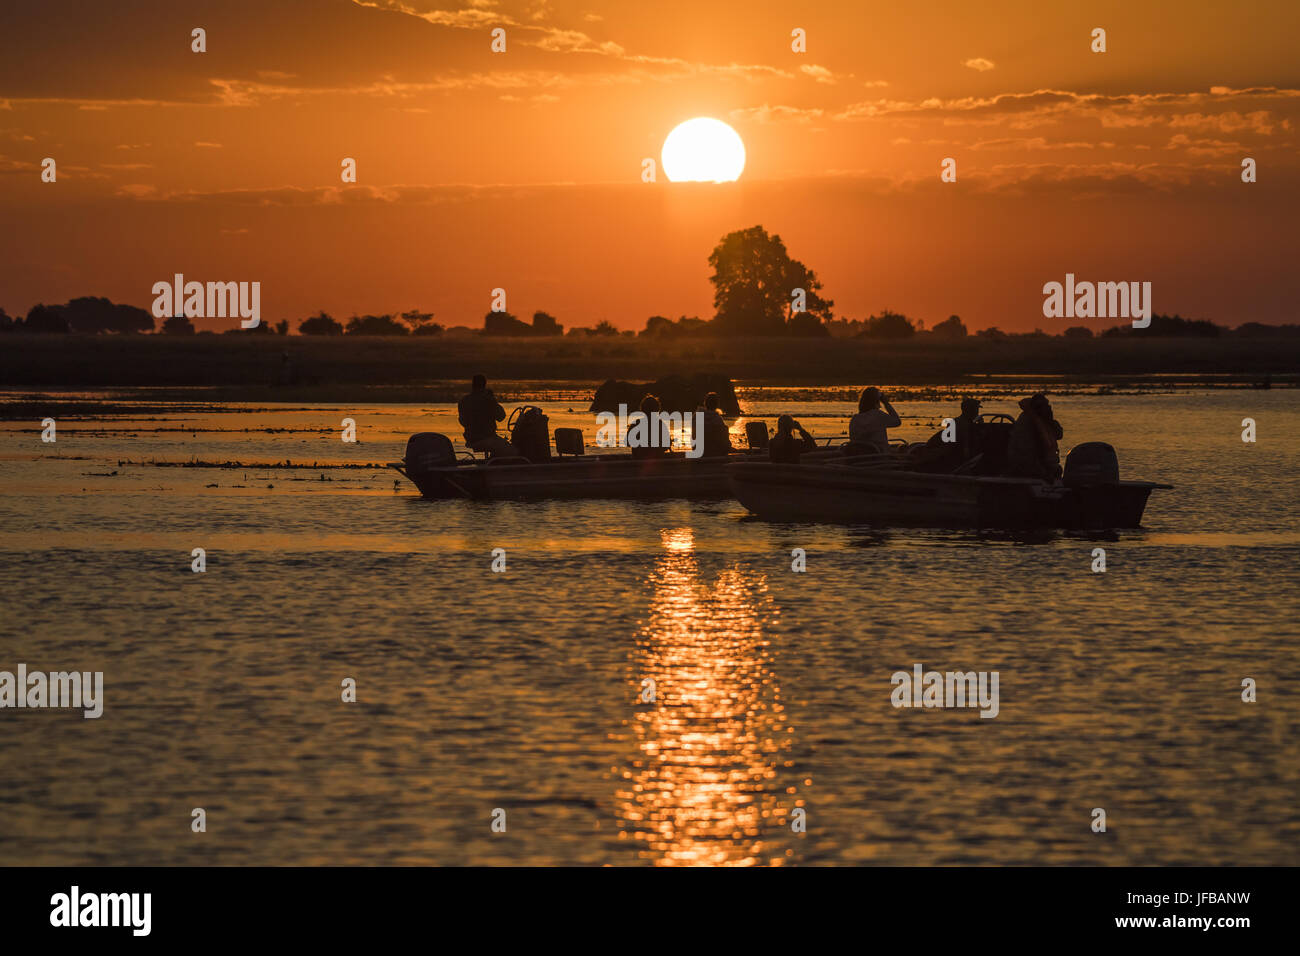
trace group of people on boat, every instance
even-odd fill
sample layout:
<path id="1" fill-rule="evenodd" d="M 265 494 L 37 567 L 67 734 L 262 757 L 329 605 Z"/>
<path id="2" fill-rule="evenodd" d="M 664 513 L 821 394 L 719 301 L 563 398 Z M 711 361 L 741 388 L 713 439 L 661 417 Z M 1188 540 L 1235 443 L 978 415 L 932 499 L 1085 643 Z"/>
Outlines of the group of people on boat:
<path id="1" fill-rule="evenodd" d="M 1061 477 L 1059 444 L 1063 431 L 1045 394 L 1037 393 L 1019 402 L 1020 413 L 1012 425 L 999 461 L 1001 475 L 1055 481 Z M 944 463 L 952 471 L 992 451 L 988 430 L 981 416 L 982 403 L 973 397 L 965 397 L 951 427 L 938 432 L 912 455 L 918 463 Z M 877 387 L 866 387 L 860 393 L 857 413 L 849 421 L 849 441 L 843 448 L 850 457 L 889 454 L 889 429 L 899 427 L 902 421 L 888 398 Z M 816 440 L 789 414 L 778 418 L 776 433 L 769 442 L 769 460 L 776 463 L 798 463 L 802 453 L 816 449 Z"/>
<path id="2" fill-rule="evenodd" d="M 1005 476 L 1057 481 L 1061 476 L 1059 443 L 1064 433 L 1045 394 L 1037 393 L 1018 402 L 1021 411 L 1011 427 L 1005 448 L 1005 464 L 1000 470 Z M 971 396 L 961 400 L 960 414 L 953 420 L 951 438 L 942 430 L 917 450 L 919 461 L 946 462 L 955 470 L 989 451 L 987 423 L 981 420 L 981 402 Z M 474 375 L 470 392 L 458 401 L 458 416 L 468 448 L 492 456 L 515 454 L 510 441 L 496 433 L 497 423 L 506 419 L 506 412 L 487 385 L 485 375 Z M 843 449 L 848 457 L 889 454 L 889 430 L 901 426 L 901 419 L 887 397 L 876 387 L 866 387 L 860 393 L 857 413 L 850 418 L 848 440 Z M 786 413 L 778 418 L 775 434 L 767 441 L 770 462 L 798 464 L 803 453 L 817 450 L 816 439 L 796 420 Z M 710 392 L 700 408 L 704 457 L 722 457 L 733 452 L 729 429 L 722 413 L 718 394 Z M 655 415 L 663 410 L 659 398 L 647 394 L 638 409 L 652 422 L 658 422 L 663 432 L 643 446 L 630 449 L 633 457 L 644 458 L 667 454 L 672 444 L 667 423 Z"/>

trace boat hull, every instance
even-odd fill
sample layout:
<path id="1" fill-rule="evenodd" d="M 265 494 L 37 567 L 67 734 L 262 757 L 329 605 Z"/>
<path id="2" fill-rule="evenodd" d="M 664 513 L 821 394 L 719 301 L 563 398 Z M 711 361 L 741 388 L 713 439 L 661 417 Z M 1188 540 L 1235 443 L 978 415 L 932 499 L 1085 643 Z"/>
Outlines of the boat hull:
<path id="1" fill-rule="evenodd" d="M 1098 530 L 1139 527 L 1153 483 L 1125 481 L 1116 484 L 1074 487 L 1026 479 L 945 475 L 821 464 L 778 465 L 761 463 L 730 464 L 726 470 L 735 496 L 752 513 L 773 520 L 897 526 L 901 525 L 976 528 L 1045 527 Z"/>
<path id="2" fill-rule="evenodd" d="M 472 464 L 431 469 L 417 473 L 400 464 L 393 466 L 415 484 L 424 498 L 433 499 L 488 500 L 524 500 L 602 498 L 653 499 L 686 498 L 703 500 L 730 498 L 731 492 L 726 472 L 727 459 L 688 459 L 683 456 L 637 459 L 625 454 L 557 459 L 541 464 L 526 463 Z"/>

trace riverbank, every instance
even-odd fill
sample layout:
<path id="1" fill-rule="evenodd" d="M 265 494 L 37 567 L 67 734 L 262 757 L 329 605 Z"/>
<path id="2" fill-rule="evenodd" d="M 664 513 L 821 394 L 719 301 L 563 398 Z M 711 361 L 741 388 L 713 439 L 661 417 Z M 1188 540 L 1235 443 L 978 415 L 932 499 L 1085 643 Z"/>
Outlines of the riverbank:
<path id="1" fill-rule="evenodd" d="M 551 339 L 318 337 L 255 335 L 178 337 L 114 335 L 82 336 L 7 335 L 0 342 L 0 387 L 8 392 L 5 415 L 27 411 L 12 407 L 25 394 L 51 395 L 90 390 L 114 390 L 116 400 L 137 402 L 432 403 L 456 400 L 471 373 L 484 372 L 505 399 L 544 396 L 579 401 L 607 378 L 647 382 L 670 374 L 719 373 L 745 388 L 852 388 L 870 382 L 927 391 L 937 387 L 1018 392 L 1050 382 L 1070 391 L 1085 385 L 1113 390 L 1194 387 L 1294 387 L 1300 380 L 1300 338 L 1158 339 L 1077 339 L 1051 338 L 878 341 L 866 339 L 704 338 L 667 341 L 623 336 Z"/>
<path id="2" fill-rule="evenodd" d="M 423 386 L 437 381 L 457 381 L 478 370 L 498 379 L 599 382 L 607 378 L 649 380 L 663 375 L 718 371 L 736 380 L 760 384 L 831 385 L 881 378 L 906 384 L 955 380 L 974 375 L 1054 375 L 1083 377 L 1209 374 L 1246 376 L 1295 374 L 1300 365 L 1300 338 L 1039 338 L 881 341 L 872 339 L 704 338 L 665 340 L 621 336 L 570 338 L 321 337 L 252 335 L 178 337 L 118 335 L 87 336 L 10 335 L 0 340 L 0 381 L 11 386 L 271 386 L 280 381 L 285 354 L 299 385 Z"/>

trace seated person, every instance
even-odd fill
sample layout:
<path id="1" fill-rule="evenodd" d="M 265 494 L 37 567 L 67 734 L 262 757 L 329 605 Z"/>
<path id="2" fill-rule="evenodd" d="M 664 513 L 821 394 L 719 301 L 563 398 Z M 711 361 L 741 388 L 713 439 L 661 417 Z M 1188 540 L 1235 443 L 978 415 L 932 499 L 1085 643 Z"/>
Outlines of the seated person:
<path id="1" fill-rule="evenodd" d="M 1012 428 L 1007 451 L 1007 476 L 1034 478 L 1054 482 L 1061 477 L 1058 442 L 1063 436 L 1063 429 L 1054 418 L 1050 403 L 1044 394 L 1038 393 L 1019 402 L 1022 412 Z"/>
<path id="2" fill-rule="evenodd" d="M 670 449 L 672 438 L 668 423 L 658 418 L 661 407 L 661 403 L 657 396 L 648 393 L 640 404 L 640 412 L 648 419 L 644 427 L 645 445 L 629 446 L 633 458 L 653 458 L 665 456 Z"/>
<path id="3" fill-rule="evenodd" d="M 769 442 L 769 461 L 776 463 L 798 464 L 802 452 L 815 450 L 817 446 L 811 435 L 790 415 L 781 415 L 778 420 L 776 433 Z"/>
<path id="4" fill-rule="evenodd" d="M 982 451 L 982 434 L 979 419 L 982 402 L 972 397 L 962 398 L 960 415 L 954 420 L 956 440 L 955 444 L 960 452 L 960 458 L 962 462 L 968 461 Z"/>
<path id="5" fill-rule="evenodd" d="M 901 420 L 887 398 L 875 387 L 863 388 L 859 401 L 859 412 L 850 419 L 848 448 L 859 454 L 875 451 L 885 453 L 889 451 L 888 429 L 901 426 Z"/>
<path id="6" fill-rule="evenodd" d="M 914 445 L 909 450 L 909 457 L 917 466 L 929 471 L 941 472 L 955 470 L 982 452 L 982 424 L 979 420 L 981 403 L 975 398 L 962 399 L 960 415 L 952 420 L 951 430 L 946 426 L 931 436 L 924 445 Z"/>
<path id="7" fill-rule="evenodd" d="M 464 436 L 467 446 L 474 451 L 487 453 L 491 457 L 498 455 L 509 456 L 515 453 L 510 441 L 496 434 L 496 423 L 506 418 L 505 410 L 496 400 L 491 390 L 487 388 L 485 375 L 477 374 L 472 378 L 471 391 L 460 399 L 458 405 L 458 419 L 464 430 Z"/>
<path id="8" fill-rule="evenodd" d="M 715 392 L 710 392 L 706 397 L 703 408 L 703 457 L 721 457 L 731 453 L 730 431 L 720 411 L 720 400 Z"/>

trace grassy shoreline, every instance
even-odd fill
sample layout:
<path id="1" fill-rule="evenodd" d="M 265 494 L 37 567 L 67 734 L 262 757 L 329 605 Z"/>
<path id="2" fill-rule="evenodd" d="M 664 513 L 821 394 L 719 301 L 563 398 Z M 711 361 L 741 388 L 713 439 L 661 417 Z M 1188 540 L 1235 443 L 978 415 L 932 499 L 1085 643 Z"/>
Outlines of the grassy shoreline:
<path id="1" fill-rule="evenodd" d="M 366 402 L 429 403 L 455 400 L 472 373 L 485 372 L 503 394 L 584 393 L 609 378 L 645 382 L 667 375 L 712 372 L 729 376 L 739 387 L 782 386 L 790 389 L 858 386 L 870 382 L 896 386 L 1004 386 L 1018 392 L 1026 384 L 1101 384 L 1113 387 L 1249 387 L 1267 379 L 1275 388 L 1300 385 L 1300 338 L 1041 338 L 885 341 L 864 339 L 702 338 L 666 340 L 622 337 L 546 338 L 396 338 L 245 335 L 196 337 L 6 335 L 0 338 L 0 387 L 14 393 L 51 394 L 81 390 L 125 390 L 124 399 L 165 402 Z"/>

